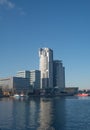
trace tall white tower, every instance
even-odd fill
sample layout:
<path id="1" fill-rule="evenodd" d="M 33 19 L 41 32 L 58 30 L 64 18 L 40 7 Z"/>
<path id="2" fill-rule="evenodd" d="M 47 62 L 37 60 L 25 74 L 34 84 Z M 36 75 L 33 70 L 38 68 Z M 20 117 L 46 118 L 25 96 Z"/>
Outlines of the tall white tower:
<path id="1" fill-rule="evenodd" d="M 40 48 L 39 53 L 40 60 L 40 64 L 41 78 L 41 84 L 40 88 L 42 89 L 43 88 L 52 88 L 53 86 L 53 50 L 52 50 L 48 48 Z"/>

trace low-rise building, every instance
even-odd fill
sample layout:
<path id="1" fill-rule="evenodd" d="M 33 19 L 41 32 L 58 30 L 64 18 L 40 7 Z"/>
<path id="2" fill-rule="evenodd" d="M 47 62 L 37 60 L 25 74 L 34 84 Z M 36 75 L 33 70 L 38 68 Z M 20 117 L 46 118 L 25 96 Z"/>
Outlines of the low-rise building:
<path id="1" fill-rule="evenodd" d="M 30 83 L 29 85 L 29 80 L 27 78 L 15 77 L 7 77 L 9 78 L 4 78 L 0 79 L 0 88 L 2 88 L 3 92 L 17 93 L 21 93 L 21 92 L 25 93 L 29 91 Z"/>
<path id="2" fill-rule="evenodd" d="M 66 87 L 64 91 L 67 93 L 72 94 L 77 94 L 79 90 L 79 88 L 77 87 Z"/>

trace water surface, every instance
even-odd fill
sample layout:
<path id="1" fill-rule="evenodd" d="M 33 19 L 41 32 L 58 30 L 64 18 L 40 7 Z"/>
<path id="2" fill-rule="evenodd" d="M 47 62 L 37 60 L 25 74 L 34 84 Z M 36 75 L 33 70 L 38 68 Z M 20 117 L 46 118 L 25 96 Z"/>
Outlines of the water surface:
<path id="1" fill-rule="evenodd" d="M 15 100 L 8 98 L 6 98 L 0 99 L 0 130 L 90 130 L 90 97 L 83 97 L 79 98 L 73 97 L 69 97 L 63 98 L 65 97 L 59 98 L 61 97 L 57 97 L 55 98 L 51 98 L 47 101 L 43 101 L 43 99 L 41 98 L 31 98 L 28 100 Z"/>

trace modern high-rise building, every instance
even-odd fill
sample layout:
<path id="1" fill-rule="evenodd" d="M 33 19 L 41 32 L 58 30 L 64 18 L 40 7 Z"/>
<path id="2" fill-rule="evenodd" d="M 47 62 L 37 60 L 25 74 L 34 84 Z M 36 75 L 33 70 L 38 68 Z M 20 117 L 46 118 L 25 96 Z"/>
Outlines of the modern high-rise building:
<path id="1" fill-rule="evenodd" d="M 52 88 L 53 86 L 53 50 L 52 50 L 48 48 L 40 48 L 39 53 L 40 60 L 40 64 L 41 78 L 41 86 L 40 87 L 41 89 L 46 88 Z"/>
<path id="2" fill-rule="evenodd" d="M 22 70 L 24 71 L 18 71 L 16 75 L 18 77 L 27 78 L 29 80 L 30 88 L 35 89 L 41 88 L 40 87 L 40 71 L 38 70 L 29 70 L 31 71 L 27 70 Z"/>
<path id="3" fill-rule="evenodd" d="M 30 72 L 30 87 L 31 85 L 33 89 L 39 89 L 40 87 L 40 71 L 38 70 L 33 70 L 31 71 Z"/>
<path id="4" fill-rule="evenodd" d="M 16 75 L 16 77 L 29 78 L 30 78 L 30 71 L 26 70 L 22 70 L 24 71 L 18 71 Z"/>
<path id="5" fill-rule="evenodd" d="M 53 63 L 53 83 L 54 89 L 56 87 L 57 88 L 61 91 L 63 91 L 65 88 L 65 67 L 64 69 L 62 61 L 58 60 L 54 60 Z"/>

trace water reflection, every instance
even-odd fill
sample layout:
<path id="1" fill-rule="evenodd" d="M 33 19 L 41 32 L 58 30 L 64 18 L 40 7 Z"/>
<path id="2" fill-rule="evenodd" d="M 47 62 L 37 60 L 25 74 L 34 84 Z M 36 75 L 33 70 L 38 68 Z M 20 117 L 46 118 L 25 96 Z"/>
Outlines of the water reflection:
<path id="1" fill-rule="evenodd" d="M 36 128 L 37 130 L 37 124 L 38 126 L 37 121 L 39 115 L 40 103 L 40 99 L 35 99 L 31 101 L 30 102 L 30 112 L 29 117 L 30 115 L 29 125 L 30 127 L 28 128 Z"/>
<path id="2" fill-rule="evenodd" d="M 40 107 L 39 120 L 39 125 L 40 125 L 38 129 L 39 130 L 54 130 L 52 129 L 53 127 L 52 128 L 53 120 L 53 103 L 52 99 L 48 101 L 43 101 L 41 98 Z"/>
<path id="3" fill-rule="evenodd" d="M 66 112 L 67 112 L 66 108 L 67 110 L 66 105 L 66 99 L 64 98 L 57 98 L 53 100 L 53 104 L 54 108 L 53 106 L 54 112 L 53 125 L 55 129 L 56 130 L 66 130 L 65 126 L 66 124 L 66 115 L 67 117 Z"/>
<path id="4" fill-rule="evenodd" d="M 2 129 L 10 127 L 8 128 L 11 128 L 12 124 L 11 126 L 12 114 L 12 109 L 11 105 L 12 107 L 12 103 L 13 102 L 9 101 L 8 97 L 7 99 L 1 99 L 0 102 L 0 130 L 2 127 Z"/>
<path id="5" fill-rule="evenodd" d="M 66 116 L 66 103 L 65 99 L 55 98 L 57 99 L 53 98 L 47 101 L 44 101 L 40 98 L 31 98 L 28 100 L 18 100 L 8 99 L 1 101 L 0 102 L 0 128 L 4 130 L 4 129 L 7 130 L 65 130 Z"/>
<path id="6" fill-rule="evenodd" d="M 29 99 L 31 100 L 21 101 L 22 100 L 18 101 L 13 101 L 13 113 L 12 117 L 13 117 L 12 129 L 23 130 L 29 130 L 27 129 L 32 130 L 36 130 L 37 128 L 37 119 L 39 112 L 39 101 L 40 103 L 39 99 L 35 100 L 37 99 Z"/>
<path id="7" fill-rule="evenodd" d="M 25 102 L 14 100 L 13 102 L 12 115 L 12 129 L 17 129 L 22 128 L 20 129 L 25 129 L 25 119 L 26 115 L 25 108 Z"/>

